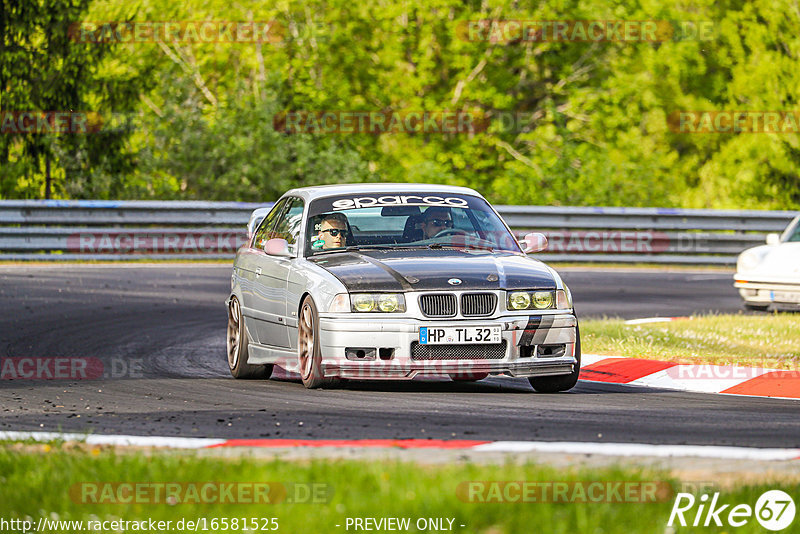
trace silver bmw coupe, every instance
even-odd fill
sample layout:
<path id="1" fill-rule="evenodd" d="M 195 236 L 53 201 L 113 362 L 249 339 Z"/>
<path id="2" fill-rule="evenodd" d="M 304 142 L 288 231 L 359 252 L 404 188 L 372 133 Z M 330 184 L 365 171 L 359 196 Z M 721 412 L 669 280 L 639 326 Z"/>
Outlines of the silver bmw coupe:
<path id="1" fill-rule="evenodd" d="M 519 242 L 492 206 L 475 190 L 460 187 L 414 184 L 356 184 L 299 188 L 288 191 L 270 208 L 255 209 L 248 224 L 248 242 L 239 249 L 234 260 L 228 308 L 227 354 L 230 371 L 235 378 L 269 378 L 275 366 L 299 375 L 307 388 L 330 386 L 343 380 L 410 379 L 417 377 L 449 377 L 454 380 L 480 380 L 490 375 L 527 378 L 536 392 L 559 392 L 575 386 L 580 370 L 580 334 L 570 292 L 555 270 L 526 254 L 546 248 L 544 235 L 532 233 Z"/>

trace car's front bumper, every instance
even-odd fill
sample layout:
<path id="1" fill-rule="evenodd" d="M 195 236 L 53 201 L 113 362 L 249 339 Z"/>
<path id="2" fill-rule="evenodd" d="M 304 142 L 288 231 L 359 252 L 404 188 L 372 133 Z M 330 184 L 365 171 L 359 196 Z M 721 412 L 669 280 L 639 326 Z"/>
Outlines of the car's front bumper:
<path id="1" fill-rule="evenodd" d="M 578 362 L 575 353 L 577 320 L 572 313 L 525 315 L 483 319 L 433 320 L 386 317 L 356 317 L 349 315 L 326 314 L 320 317 L 320 341 L 325 376 L 355 379 L 411 379 L 418 376 L 480 377 L 488 374 L 518 377 L 531 377 L 570 374 Z M 485 326 L 500 325 L 504 350 L 497 349 L 492 356 L 471 358 L 459 353 L 462 345 L 431 346 L 430 357 L 437 359 L 414 359 L 411 346 L 420 342 L 419 327 Z M 352 359 L 352 348 L 375 349 L 373 359 Z M 555 347 L 559 352 L 562 345 L 563 353 L 555 356 L 539 354 Z M 472 346 L 480 351 L 482 346 Z"/>
<path id="2" fill-rule="evenodd" d="M 771 280 L 757 279 L 736 274 L 735 278 L 734 287 L 738 289 L 741 296 L 746 303 L 758 305 L 766 305 L 773 304 L 781 306 L 800 307 L 800 281 L 786 280 Z"/>

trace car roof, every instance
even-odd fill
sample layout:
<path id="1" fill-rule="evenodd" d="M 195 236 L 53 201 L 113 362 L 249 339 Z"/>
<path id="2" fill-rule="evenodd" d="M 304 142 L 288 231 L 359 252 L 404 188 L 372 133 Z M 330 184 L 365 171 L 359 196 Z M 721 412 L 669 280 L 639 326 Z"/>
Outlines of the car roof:
<path id="1" fill-rule="evenodd" d="M 354 184 L 341 184 L 312 186 L 292 189 L 286 192 L 281 198 L 288 196 L 298 196 L 307 201 L 325 197 L 352 194 L 368 194 L 372 193 L 381 194 L 404 193 L 443 193 L 464 194 L 483 198 L 481 194 L 471 188 L 438 184 L 398 183 L 358 183 Z"/>

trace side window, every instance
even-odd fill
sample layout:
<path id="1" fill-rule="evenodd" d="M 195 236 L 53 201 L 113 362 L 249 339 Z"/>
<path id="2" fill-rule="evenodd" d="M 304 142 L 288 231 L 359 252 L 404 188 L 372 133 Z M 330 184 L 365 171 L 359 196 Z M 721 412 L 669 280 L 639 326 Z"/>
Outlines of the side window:
<path id="1" fill-rule="evenodd" d="M 303 215 L 304 205 L 302 199 L 297 198 L 293 198 L 288 201 L 287 207 L 281 215 L 271 233 L 270 238 L 283 238 L 289 243 L 289 250 L 292 254 L 296 253 Z"/>
<path id="2" fill-rule="evenodd" d="M 252 248 L 263 249 L 266 242 L 269 238 L 269 232 L 279 215 L 284 209 L 286 202 L 285 198 L 274 205 L 272 210 L 267 215 L 259 226 L 255 234 L 253 242 Z"/>

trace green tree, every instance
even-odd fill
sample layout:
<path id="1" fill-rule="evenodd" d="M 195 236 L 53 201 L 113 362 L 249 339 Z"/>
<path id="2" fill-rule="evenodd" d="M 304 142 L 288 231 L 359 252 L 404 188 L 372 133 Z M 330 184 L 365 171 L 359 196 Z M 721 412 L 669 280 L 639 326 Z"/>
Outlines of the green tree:
<path id="1" fill-rule="evenodd" d="M 81 19 L 90 4 L 89 0 L 0 0 L 0 113 L 41 112 L 65 111 L 72 112 L 88 112 L 90 123 L 94 113 L 124 112 L 132 109 L 138 99 L 142 77 L 122 67 L 121 74 L 110 69 L 98 70 L 108 47 L 75 41 L 70 34 L 70 24 Z M 93 135 L 73 134 L 49 134 L 32 131 L 16 131 L 0 136 L 0 164 L 3 168 L 0 179 L 0 196 L 45 197 L 63 193 L 71 178 L 80 175 L 84 180 L 101 169 L 107 172 L 124 175 L 133 169 L 133 161 L 125 143 L 127 132 L 123 129 Z"/>

